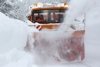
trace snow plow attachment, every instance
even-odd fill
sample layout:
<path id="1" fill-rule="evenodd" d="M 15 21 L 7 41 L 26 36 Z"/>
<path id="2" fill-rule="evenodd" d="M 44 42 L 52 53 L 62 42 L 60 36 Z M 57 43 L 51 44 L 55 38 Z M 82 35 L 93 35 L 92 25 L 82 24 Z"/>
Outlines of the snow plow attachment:
<path id="1" fill-rule="evenodd" d="M 64 32 L 58 31 L 52 31 L 48 32 L 50 31 L 44 32 L 36 32 L 34 35 L 34 40 L 35 38 L 34 45 L 35 49 L 39 51 L 40 54 L 41 52 L 41 55 L 46 55 L 44 54 L 48 55 L 48 59 L 50 55 L 51 56 L 55 58 L 59 61 L 61 60 L 59 59 L 63 59 L 69 61 L 79 60 L 83 60 L 85 56 L 84 47 L 84 36 L 85 30 L 80 30 L 78 31 L 68 31 Z M 57 53 L 58 55 L 55 54 Z"/>

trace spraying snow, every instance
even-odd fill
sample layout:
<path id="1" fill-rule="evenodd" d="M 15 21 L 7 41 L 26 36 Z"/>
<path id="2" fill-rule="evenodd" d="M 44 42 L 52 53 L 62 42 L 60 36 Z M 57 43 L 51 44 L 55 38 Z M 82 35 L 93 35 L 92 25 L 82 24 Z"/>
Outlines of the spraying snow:
<path id="1" fill-rule="evenodd" d="M 71 0 L 71 2 L 69 4 L 69 10 L 67 11 L 66 12 L 65 18 L 63 23 L 60 27 L 59 30 L 67 30 L 65 29 L 69 30 L 68 29 L 71 25 L 72 24 L 73 24 L 76 18 L 80 16 L 80 17 L 83 16 L 84 12 L 85 14 L 86 6 L 88 6 L 87 1 L 85 0 L 84 1 L 78 0 L 80 1 Z M 66 25 L 68 26 L 65 26 Z"/>
<path id="2" fill-rule="evenodd" d="M 71 0 L 70 4 L 70 8 L 69 9 L 66 13 L 65 19 L 64 22 L 59 29 L 59 30 L 63 30 L 64 31 L 68 28 L 69 28 L 70 25 L 73 24 L 74 19 L 75 19 L 80 16 L 81 17 L 85 12 L 86 14 L 86 26 L 85 41 L 85 50 L 86 56 L 85 60 L 80 63 L 65 63 L 65 64 L 63 63 L 59 65 L 59 66 L 58 65 L 54 65 L 54 67 L 56 67 L 56 66 L 61 67 L 63 66 L 67 67 L 65 66 L 76 67 L 80 66 L 83 67 L 95 67 L 93 66 L 98 67 L 100 66 L 99 61 L 100 63 L 100 53 L 98 52 L 100 48 L 99 43 L 100 45 L 100 36 L 99 38 L 100 31 L 98 30 L 100 27 L 100 22 L 99 24 L 100 18 L 99 20 L 100 16 L 100 13 L 99 15 L 100 9 L 99 10 L 100 4 L 99 5 L 100 0 L 94 0 L 96 1 L 92 0 L 93 1 L 89 0 L 88 1 L 86 0 L 80 0 L 74 1 L 76 0 Z M 44 67 L 50 67 L 47 65 L 45 66 L 44 64 Z M 67 25 L 67 26 L 64 25 L 68 24 Z"/>

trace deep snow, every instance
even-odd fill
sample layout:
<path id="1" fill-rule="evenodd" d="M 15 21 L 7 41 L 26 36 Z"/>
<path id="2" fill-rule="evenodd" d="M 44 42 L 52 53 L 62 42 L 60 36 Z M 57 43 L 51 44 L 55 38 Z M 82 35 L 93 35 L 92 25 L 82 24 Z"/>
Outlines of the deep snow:
<path id="1" fill-rule="evenodd" d="M 35 28 L 33 28 L 33 30 L 29 27 L 28 27 L 26 23 L 15 19 L 11 19 L 3 14 L 1 12 L 0 15 L 0 67 L 31 67 L 32 65 L 33 59 L 32 61 L 33 57 L 32 55 L 27 53 L 24 51 L 24 47 L 26 46 L 27 42 L 27 38 L 32 35 L 32 31 L 33 32 L 39 31 Z"/>
<path id="2" fill-rule="evenodd" d="M 36 62 L 38 58 L 39 60 L 39 56 L 37 56 L 33 53 L 34 54 L 24 51 L 24 47 L 26 46 L 27 38 L 30 33 L 31 36 L 32 32 L 38 31 L 35 28 L 33 29 L 29 28 L 26 23 L 23 22 L 15 19 L 11 19 L 4 15 L 5 14 L 0 13 L 0 67 L 100 67 L 100 51 L 99 53 L 100 47 L 100 38 L 99 36 L 100 32 L 99 27 L 100 29 L 100 13 L 99 15 L 100 9 L 99 10 L 100 4 L 100 0 L 88 0 L 88 1 L 86 0 L 82 1 L 84 0 L 80 0 L 74 1 L 76 0 L 71 0 L 69 12 L 67 13 L 65 14 L 67 14 L 65 18 L 65 21 L 69 21 L 70 22 L 74 19 L 79 16 L 81 16 L 81 14 L 86 13 L 86 25 L 85 42 L 85 59 L 81 62 L 72 62 L 60 63 L 54 62 L 54 64 L 48 65 L 50 64 L 45 64 L 47 63 L 41 65 L 37 63 Z M 49 62 L 53 62 L 54 61 L 49 58 L 47 58 L 51 61 Z M 44 60 L 39 61 L 42 62 L 44 62 Z M 67 15 L 69 16 L 71 17 L 67 17 Z M 29 30 L 31 29 L 31 31 Z M 74 8 L 75 7 L 77 8 Z M 69 20 L 66 20 L 67 19 Z"/>

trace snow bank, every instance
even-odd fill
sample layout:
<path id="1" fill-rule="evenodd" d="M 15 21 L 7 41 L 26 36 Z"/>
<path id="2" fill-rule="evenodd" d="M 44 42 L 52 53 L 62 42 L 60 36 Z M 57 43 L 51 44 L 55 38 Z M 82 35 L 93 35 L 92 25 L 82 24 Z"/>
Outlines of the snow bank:
<path id="1" fill-rule="evenodd" d="M 14 19 L 11 19 L 5 16 L 4 14 L 0 13 L 0 53 L 3 52 L 9 51 L 10 49 L 15 48 L 22 50 L 23 50 L 23 49 L 25 46 L 27 41 L 27 37 L 29 32 L 28 27 L 24 22 Z"/>
<path id="2" fill-rule="evenodd" d="M 23 51 L 20 51 L 15 48 L 13 49 L 12 49 L 6 53 L 2 54 L 0 54 L 0 67 L 31 67 L 32 65 L 32 61 L 33 63 L 32 59 L 33 59 L 32 55 L 27 53 Z"/>
<path id="3" fill-rule="evenodd" d="M 32 28 L 27 25 L 26 23 L 15 19 L 11 19 L 3 14 L 1 12 L 0 15 L 0 67 L 33 67 L 31 66 L 38 67 L 35 65 L 33 65 L 33 57 L 34 59 L 33 55 L 30 54 L 25 52 L 24 50 L 24 46 L 25 47 L 27 43 L 27 39 L 33 36 L 33 32 L 37 31 L 37 30 L 36 28 Z M 31 43 L 33 43 L 34 39 L 30 38 L 32 39 Z"/>

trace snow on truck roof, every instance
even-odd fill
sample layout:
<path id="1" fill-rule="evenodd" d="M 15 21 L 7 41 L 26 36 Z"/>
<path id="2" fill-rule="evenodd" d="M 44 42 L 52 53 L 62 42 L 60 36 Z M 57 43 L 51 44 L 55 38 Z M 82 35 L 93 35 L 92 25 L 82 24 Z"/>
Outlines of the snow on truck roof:
<path id="1" fill-rule="evenodd" d="M 37 3 L 34 4 L 29 7 L 31 9 L 35 9 L 33 10 L 37 9 L 35 10 L 40 9 L 49 9 L 47 10 L 51 9 L 50 10 L 54 8 L 55 9 L 67 9 L 68 7 L 67 3 L 61 3 L 56 5 L 50 4 Z"/>

